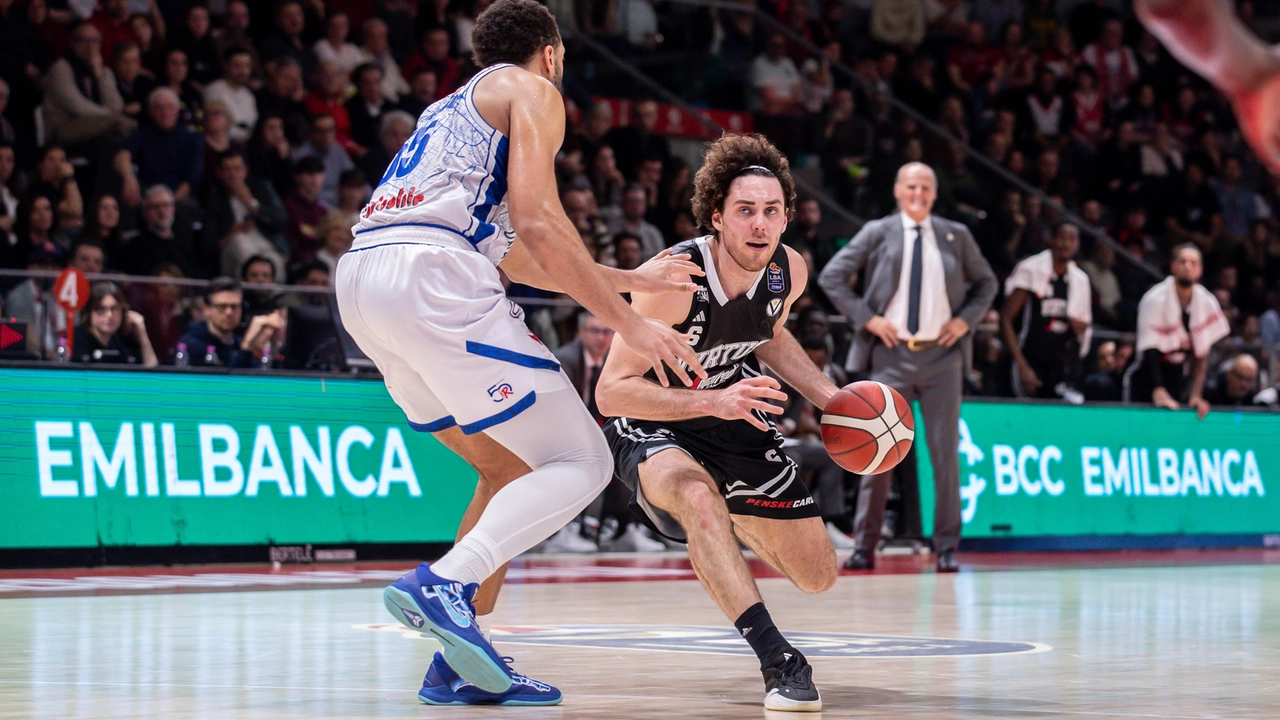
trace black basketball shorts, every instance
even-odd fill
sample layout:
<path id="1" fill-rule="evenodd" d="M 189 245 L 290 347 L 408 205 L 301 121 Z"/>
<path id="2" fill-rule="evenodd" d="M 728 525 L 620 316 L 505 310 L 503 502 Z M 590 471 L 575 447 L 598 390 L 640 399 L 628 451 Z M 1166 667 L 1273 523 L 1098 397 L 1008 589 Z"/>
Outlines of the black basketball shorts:
<path id="1" fill-rule="evenodd" d="M 651 529 L 673 540 L 686 541 L 685 531 L 672 516 L 648 502 L 640 488 L 639 465 L 648 458 L 666 449 L 679 449 L 700 464 L 715 482 L 731 514 L 789 520 L 820 516 L 819 509 L 799 475 L 799 468 L 782 450 L 782 438 L 775 431 L 763 432 L 744 421 L 729 421 L 693 428 L 678 422 L 657 422 L 615 418 L 604 424 L 604 432 L 615 460 L 615 475 L 632 490 L 631 510 Z"/>

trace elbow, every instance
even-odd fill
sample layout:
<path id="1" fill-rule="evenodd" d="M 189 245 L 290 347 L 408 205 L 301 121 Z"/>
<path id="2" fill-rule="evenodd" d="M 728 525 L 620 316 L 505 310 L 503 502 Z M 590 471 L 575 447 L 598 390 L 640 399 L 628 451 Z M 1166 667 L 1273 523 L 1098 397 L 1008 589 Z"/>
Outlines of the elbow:
<path id="1" fill-rule="evenodd" d="M 595 392 L 595 401 L 600 415 L 606 417 L 620 417 L 624 415 L 623 410 L 619 404 L 615 386 L 601 380 L 597 385 Z"/>

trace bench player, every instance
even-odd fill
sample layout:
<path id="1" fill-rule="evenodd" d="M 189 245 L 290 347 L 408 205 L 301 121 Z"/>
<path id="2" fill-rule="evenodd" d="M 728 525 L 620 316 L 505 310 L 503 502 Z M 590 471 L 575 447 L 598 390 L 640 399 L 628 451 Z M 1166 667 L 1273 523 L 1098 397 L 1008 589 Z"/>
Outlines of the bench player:
<path id="1" fill-rule="evenodd" d="M 794 186 L 785 157 L 761 136 L 725 135 L 711 145 L 695 178 L 694 215 L 714 234 L 676 245 L 675 252 L 689 253 L 705 272 L 694 295 L 633 293 L 633 307 L 694 338 L 694 348 L 709 377 L 694 389 L 670 388 L 625 338 L 616 338 L 596 391 L 601 413 L 616 418 L 605 425 L 619 476 L 634 491 L 633 508 L 650 527 L 671 539 L 687 541 L 691 562 L 705 588 L 757 654 L 766 685 L 765 708 L 776 710 L 817 711 L 822 703 L 804 656 L 784 639 L 768 614 L 738 543 L 739 538 L 804 592 L 818 593 L 831 587 L 837 575 L 834 549 L 818 510 L 768 415 L 783 412 L 776 403 L 786 399 L 777 381 L 762 374 L 757 358 L 821 410 L 837 388 L 819 371 L 784 325 L 793 301 L 803 293 L 808 274 L 801 255 L 779 242 L 794 207 Z"/>
<path id="2" fill-rule="evenodd" d="M 518 307 L 506 299 L 497 266 L 518 280 L 533 276 L 568 293 L 623 336 L 660 371 L 669 366 L 681 383 L 702 371 L 684 335 L 633 312 L 617 293 L 645 288 L 636 274 L 606 273 L 593 263 L 558 201 L 553 161 L 564 135 L 565 115 L 559 90 L 564 50 L 553 16 L 534 0 L 499 0 L 478 18 L 472 41 L 482 70 L 462 88 L 425 109 L 415 131 L 392 162 L 356 225 L 353 247 L 338 264 L 335 286 L 344 326 L 383 374 L 389 391 L 415 430 L 430 432 L 474 466 L 486 480 L 466 516 L 467 531 L 440 561 L 419 566 L 384 591 L 384 604 L 403 624 L 435 634 L 445 648 L 419 695 L 428 702 L 546 704 L 560 701 L 558 690 L 513 673 L 480 630 L 473 610 L 478 586 L 518 554 L 556 532 L 604 488 L 612 474 L 612 460 L 602 434 L 550 352 L 527 332 Z M 441 694 L 426 693 L 438 685 L 444 670 L 450 675 Z"/>

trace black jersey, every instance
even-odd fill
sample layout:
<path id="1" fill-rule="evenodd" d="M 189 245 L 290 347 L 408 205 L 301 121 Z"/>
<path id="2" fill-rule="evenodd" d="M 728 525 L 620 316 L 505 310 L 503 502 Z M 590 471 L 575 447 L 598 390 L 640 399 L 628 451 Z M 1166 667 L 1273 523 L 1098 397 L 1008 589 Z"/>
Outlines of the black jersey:
<path id="1" fill-rule="evenodd" d="M 773 329 L 785 307 L 791 288 L 789 263 L 785 246 L 779 244 L 765 269 L 748 292 L 739 297 L 728 300 L 720 283 L 712 257 L 713 238 L 708 236 L 676 244 L 673 254 L 687 253 L 706 274 L 692 279 L 697 286 L 686 319 L 673 327 L 694 337 L 693 348 L 709 377 L 696 385 L 698 389 L 722 388 L 746 377 L 760 376 L 761 371 L 753 351 L 774 337 Z M 673 387 L 679 387 L 679 381 L 668 368 L 668 376 Z M 656 381 L 656 376 L 651 369 L 645 377 Z M 708 419 L 714 424 L 719 419 Z"/>

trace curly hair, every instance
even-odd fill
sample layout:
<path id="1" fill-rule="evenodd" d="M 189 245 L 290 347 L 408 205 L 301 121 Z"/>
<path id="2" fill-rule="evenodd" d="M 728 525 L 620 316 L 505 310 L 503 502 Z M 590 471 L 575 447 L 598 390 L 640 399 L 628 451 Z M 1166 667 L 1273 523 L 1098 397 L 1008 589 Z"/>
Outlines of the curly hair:
<path id="1" fill-rule="evenodd" d="M 695 219 L 705 231 L 714 232 L 712 217 L 715 212 L 722 212 L 729 188 L 734 180 L 740 176 L 751 175 L 776 178 L 781 186 L 786 217 L 789 221 L 793 215 L 795 203 L 794 181 L 789 170 L 789 161 L 773 144 L 760 134 L 738 135 L 726 133 L 709 145 L 704 155 L 704 164 L 695 175 L 692 208 Z"/>
<path id="2" fill-rule="evenodd" d="M 546 7 L 532 0 L 497 0 L 477 18 L 472 34 L 473 54 L 477 65 L 482 68 L 501 63 L 523 65 L 548 45 L 555 47 L 561 43 L 561 38 L 555 18 Z"/>

